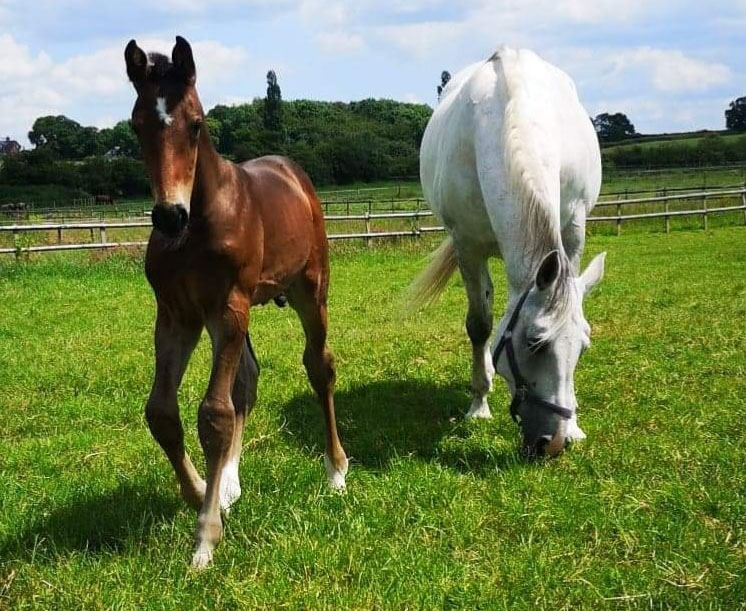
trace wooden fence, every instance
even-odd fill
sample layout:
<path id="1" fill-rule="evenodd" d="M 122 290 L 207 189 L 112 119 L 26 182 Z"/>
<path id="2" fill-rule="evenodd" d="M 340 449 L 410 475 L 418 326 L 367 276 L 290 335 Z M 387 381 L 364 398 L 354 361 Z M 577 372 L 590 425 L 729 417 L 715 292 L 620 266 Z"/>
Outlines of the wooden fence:
<path id="1" fill-rule="evenodd" d="M 729 212 L 742 211 L 746 222 L 746 189 L 733 189 L 669 195 L 654 197 L 618 200 L 610 202 L 599 202 L 594 210 L 612 207 L 616 210 L 616 215 L 592 215 L 586 220 L 591 223 L 601 222 L 614 223 L 618 235 L 623 222 L 642 219 L 663 219 L 665 232 L 669 232 L 671 218 L 686 216 L 701 216 L 703 229 L 708 228 L 708 218 L 712 215 Z M 14 247 L 0 248 L 0 254 L 13 254 L 17 257 L 24 253 L 101 249 L 146 246 L 146 241 L 125 242 L 109 241 L 107 232 L 129 228 L 150 228 L 152 223 L 149 219 L 131 221 L 115 222 L 88 222 L 17 224 L 0 226 L 0 232 L 12 232 Z M 416 202 L 418 210 L 378 213 L 367 210 L 361 214 L 329 214 L 325 216 L 327 224 L 344 221 L 364 223 L 365 231 L 348 233 L 330 233 L 327 238 L 334 240 L 363 239 L 368 245 L 372 239 L 399 237 L 418 237 L 427 233 L 444 231 L 442 226 L 423 226 L 419 220 L 433 216 L 432 211 L 419 209 L 423 200 L 401 200 L 410 205 Z M 35 246 L 23 246 L 18 238 L 24 232 L 57 231 L 57 243 Z M 411 230 L 372 231 L 372 222 L 384 219 L 413 220 Z M 74 244 L 63 243 L 64 232 L 71 230 L 90 230 L 91 239 L 90 243 Z M 661 205 L 664 210 L 657 212 L 622 214 L 625 206 L 645 204 Z M 701 202 L 701 208 L 671 211 L 670 204 L 690 200 Z M 740 203 L 733 205 L 713 207 L 707 204 L 714 199 L 720 200 L 724 198 L 735 199 Z"/>

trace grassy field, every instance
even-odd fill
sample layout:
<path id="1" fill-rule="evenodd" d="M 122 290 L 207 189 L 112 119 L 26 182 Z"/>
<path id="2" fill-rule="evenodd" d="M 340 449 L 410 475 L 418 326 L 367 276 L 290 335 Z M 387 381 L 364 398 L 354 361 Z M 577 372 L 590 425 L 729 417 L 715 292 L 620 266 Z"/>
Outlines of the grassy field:
<path id="1" fill-rule="evenodd" d="M 463 422 L 469 399 L 470 350 L 464 330 L 465 295 L 455 279 L 438 305 L 405 320 L 398 313 L 402 294 L 434 242 L 409 242 L 372 249 L 334 246 L 330 340 L 338 362 L 337 408 L 342 440 L 352 460 L 346 495 L 327 492 L 324 482 L 320 415 L 300 365 L 302 334 L 293 312 L 270 307 L 253 310 L 253 339 L 262 367 L 258 405 L 249 421 L 241 470 L 243 494 L 232 513 L 212 568 L 200 574 L 187 569 L 196 515 L 181 503 L 168 463 L 149 435 L 142 413 L 154 366 L 151 343 L 154 305 L 137 256 L 51 256 L 29 263 L 0 260 L 0 403 L 3 415 L 0 458 L 0 609 L 227 609 L 742 609 L 746 608 L 746 435 L 743 424 L 746 389 L 746 255 L 743 229 L 590 237 L 587 257 L 608 250 L 604 284 L 585 305 L 594 343 L 575 372 L 581 421 L 589 439 L 552 462 L 525 463 L 517 454 L 518 431 L 507 415 L 508 396 L 499 379 L 491 398 L 493 422 Z M 209 347 L 203 338 L 188 371 L 180 396 L 195 464 L 201 463 L 194 423 L 208 372 Z M 493 265 L 500 311 L 505 287 L 499 263 Z"/>

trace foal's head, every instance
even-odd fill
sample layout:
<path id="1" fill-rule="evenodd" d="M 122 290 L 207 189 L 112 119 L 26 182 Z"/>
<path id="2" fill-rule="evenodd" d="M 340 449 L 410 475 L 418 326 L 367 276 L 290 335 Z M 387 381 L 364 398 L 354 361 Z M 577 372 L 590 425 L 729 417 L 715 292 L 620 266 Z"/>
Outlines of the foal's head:
<path id="1" fill-rule="evenodd" d="M 556 250 L 547 254 L 539 266 L 534 280 L 518 313 L 511 340 L 519 375 L 529 391 L 521 394 L 514 370 L 510 365 L 507 350 L 503 350 L 497 364 L 497 371 L 505 378 L 514 396 L 524 396 L 523 400 L 515 399 L 516 415 L 522 429 L 524 450 L 531 455 L 543 454 L 556 455 L 562 451 L 568 438 L 577 438 L 581 435 L 574 418 L 568 418 L 578 408 L 574 385 L 574 372 L 580 356 L 590 345 L 590 327 L 583 314 L 583 298 L 602 280 L 605 254 L 597 255 L 579 277 L 572 275 L 565 257 Z M 505 329 L 513 312 L 507 312 L 499 328 Z"/>
<path id="2" fill-rule="evenodd" d="M 177 36 L 171 59 L 157 53 L 145 54 L 132 39 L 125 49 L 127 73 L 138 95 L 132 113 L 132 125 L 137 135 L 150 177 L 155 204 L 152 214 L 154 228 L 172 237 L 179 235 L 188 223 L 197 156 L 197 147 L 204 120 L 204 112 L 195 89 L 196 71 L 191 47 L 185 39 Z"/>

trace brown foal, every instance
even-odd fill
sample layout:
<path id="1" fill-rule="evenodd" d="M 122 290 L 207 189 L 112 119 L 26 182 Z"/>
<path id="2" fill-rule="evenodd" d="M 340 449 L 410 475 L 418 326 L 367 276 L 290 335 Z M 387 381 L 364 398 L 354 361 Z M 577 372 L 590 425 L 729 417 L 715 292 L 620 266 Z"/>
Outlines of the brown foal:
<path id="1" fill-rule="evenodd" d="M 326 429 L 325 465 L 331 487 L 344 489 L 348 462 L 337 435 L 333 397 L 335 372 L 332 354 L 326 344 L 327 329 L 328 247 L 320 202 L 308 177 L 298 165 L 283 157 L 264 157 L 237 166 L 220 157 L 212 145 L 195 85 L 196 72 L 191 47 L 185 39 L 177 37 L 170 62 L 164 55 L 143 52 L 132 39 L 125 49 L 126 71 L 138 94 L 131 117 L 151 180 L 155 201 L 152 218 L 154 228 L 147 248 L 145 271 L 158 303 L 155 330 L 155 377 L 146 409 L 147 425 L 173 465 L 184 499 L 200 512 L 192 565 L 199 568 L 208 564 L 222 533 L 221 508 L 226 512 L 240 494 L 238 470 L 245 419 L 255 403 L 259 369 L 247 334 L 250 307 L 284 296 L 300 317 L 306 338 L 303 361 L 310 381 L 323 407 Z M 176 394 L 190 356 L 205 325 L 212 341 L 213 363 L 208 387 L 198 412 L 198 430 L 206 461 L 206 484 L 186 454 Z"/>

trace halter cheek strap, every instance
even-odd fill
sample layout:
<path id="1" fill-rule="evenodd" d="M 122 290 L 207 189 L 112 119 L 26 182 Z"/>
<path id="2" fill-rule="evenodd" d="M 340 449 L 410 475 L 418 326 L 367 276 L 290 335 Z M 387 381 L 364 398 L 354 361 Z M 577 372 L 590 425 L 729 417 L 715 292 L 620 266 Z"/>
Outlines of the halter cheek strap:
<path id="1" fill-rule="evenodd" d="M 533 404 L 553 412 L 564 419 L 570 419 L 573 414 L 572 410 L 554 403 L 544 400 L 535 393 L 521 373 L 516 359 L 513 341 L 513 331 L 517 323 L 520 312 L 529 294 L 531 287 L 529 287 L 521 296 L 497 345 L 493 354 L 493 365 L 496 369 L 501 353 L 504 349 L 515 384 L 515 392 L 510 407 L 510 415 L 515 422 L 520 423 L 519 408 L 524 401 L 529 400 Z"/>

